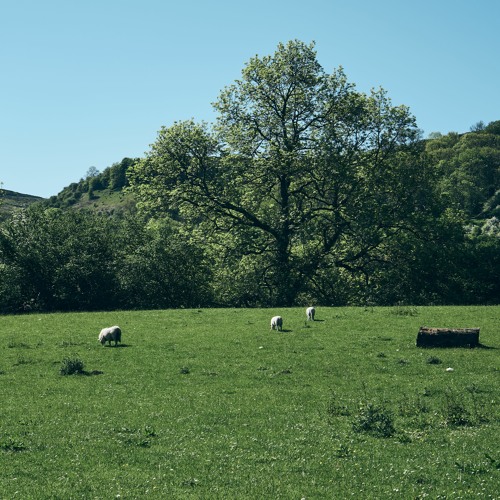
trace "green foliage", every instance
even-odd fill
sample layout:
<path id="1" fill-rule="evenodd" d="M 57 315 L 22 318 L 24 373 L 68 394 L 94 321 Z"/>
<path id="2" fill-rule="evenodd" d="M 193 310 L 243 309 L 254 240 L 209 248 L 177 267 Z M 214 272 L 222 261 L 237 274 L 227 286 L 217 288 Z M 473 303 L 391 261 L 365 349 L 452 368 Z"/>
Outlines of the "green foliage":
<path id="1" fill-rule="evenodd" d="M 131 168 L 129 179 L 139 207 L 151 216 L 174 210 L 185 223 L 190 223 L 219 256 L 218 269 L 227 261 L 243 275 L 254 276 L 249 295 L 240 302 L 291 305 L 303 294 L 310 294 L 319 272 L 341 270 L 359 275 L 369 274 L 371 263 L 384 257 L 385 245 L 417 227 L 426 226 L 433 198 L 430 173 L 422 160 L 418 129 L 408 109 L 403 106 L 393 106 L 385 91 L 377 90 L 368 95 L 357 92 L 340 68 L 331 74 L 326 74 L 317 61 L 314 46 L 292 41 L 285 45 L 281 43 L 273 56 L 252 58 L 242 72 L 242 78 L 222 91 L 215 105 L 219 117 L 214 127 L 189 121 L 162 128 L 147 157 Z M 230 296 L 235 293 L 222 281 Z"/>
<path id="2" fill-rule="evenodd" d="M 394 315 L 412 315 L 416 306 L 434 304 L 500 304 L 500 121 L 475 124 L 469 133 L 434 134 L 422 142 L 413 117 L 406 106 L 394 106 L 383 88 L 366 94 L 357 91 L 340 67 L 328 75 L 318 63 L 314 46 L 295 40 L 278 46 L 274 55 L 251 58 L 239 79 L 223 90 L 214 106 L 218 114 L 215 125 L 186 121 L 162 128 L 145 159 L 124 158 L 101 172 L 91 166 L 85 177 L 46 201 L 0 189 L 0 312 L 216 306 L 263 307 L 304 304 L 335 305 L 394 305 Z"/>
<path id="3" fill-rule="evenodd" d="M 393 436 L 395 431 L 392 413 L 387 408 L 371 403 L 366 403 L 359 408 L 359 411 L 352 423 L 352 427 L 355 432 L 362 433 L 362 432 L 370 434 L 376 437 L 383 437 L 385 438 Z"/>
<path id="4" fill-rule="evenodd" d="M 16 294 L 7 293 L 7 297 L 1 297 L 2 310 L 17 299 L 16 310 L 89 310 L 109 307 L 113 298 L 112 249 L 111 244 L 112 234 L 107 220 L 98 216 L 75 211 L 63 212 L 57 209 L 46 209 L 34 206 L 9 222 L 0 233 L 0 257 L 7 269 L 8 286 L 13 286 Z"/>
<path id="5" fill-rule="evenodd" d="M 116 163 L 111 166 L 109 170 L 109 188 L 112 190 L 118 190 L 122 189 L 128 185 L 127 176 L 127 172 L 129 168 L 133 166 L 137 159 L 124 158 L 120 163 Z"/>
<path id="6" fill-rule="evenodd" d="M 3 439 L 0 442 L 0 450 L 6 452 L 17 452 L 26 451 L 27 448 L 23 442 L 21 441 L 16 440 L 11 437 L 5 438 L 2 436 Z"/>
<path id="7" fill-rule="evenodd" d="M 136 218 L 130 218 L 123 221 L 120 232 L 116 235 L 119 267 L 118 265 L 116 273 L 119 284 L 121 306 L 139 308 L 194 307 L 211 303 L 211 270 L 204 253 L 200 247 L 191 242 L 188 235 L 184 235 L 177 224 L 167 219 L 145 224 Z"/>
<path id="8" fill-rule="evenodd" d="M 66 209 L 71 207 L 76 208 L 86 207 L 90 203 L 103 197 L 105 201 L 114 192 L 120 192 L 128 185 L 127 176 L 127 172 L 139 159 L 124 158 L 119 162 L 115 163 L 110 167 L 106 168 L 103 172 L 99 172 L 95 167 L 91 167 L 87 173 L 86 177 L 77 182 L 71 184 L 56 195 L 43 202 L 43 206 L 53 208 L 61 208 Z M 127 206 L 123 207 L 118 204 L 118 208 L 123 211 L 129 211 Z M 108 207 L 108 211 L 113 209 Z"/>
<path id="9" fill-rule="evenodd" d="M 210 272 L 202 251 L 184 237 L 174 225 L 167 222 L 146 225 L 139 219 L 114 219 L 86 211 L 65 211 L 37 206 L 8 222 L 0 232 L 0 267 L 3 271 L 0 283 L 0 310 L 7 312 L 68 310 L 104 310 L 118 308 L 149 308 L 191 306 L 210 303 L 211 293 L 209 284 Z"/>
<path id="10" fill-rule="evenodd" d="M 60 375 L 71 375 L 78 374 L 80 375 L 84 373 L 84 365 L 83 361 L 78 358 L 65 358 L 62 362 L 60 369 Z"/>
<path id="11" fill-rule="evenodd" d="M 438 187 L 441 194 L 446 199 L 448 207 L 463 210 L 468 217 L 472 218 L 476 217 L 487 218 L 498 214 L 497 203 L 493 202 L 500 185 L 500 135 L 496 131 L 498 127 L 498 122 L 493 122 L 481 130 L 461 135 L 453 133 L 427 142 L 426 148 L 431 160 L 436 167 L 439 175 Z"/>
<path id="12" fill-rule="evenodd" d="M 500 135 L 500 119 L 496 121 L 491 122 L 485 127 L 484 132 L 487 133 L 496 135 Z"/>
<path id="13" fill-rule="evenodd" d="M 432 356 L 428 358 L 427 361 L 428 364 L 441 364 L 442 362 L 440 358 L 436 356 Z"/>
<path id="14" fill-rule="evenodd" d="M 18 193 L 1 188 L 1 182 L 0 184 L 0 222 L 7 220 L 14 214 L 30 206 L 31 204 L 41 202 L 43 199 L 39 197 Z"/>

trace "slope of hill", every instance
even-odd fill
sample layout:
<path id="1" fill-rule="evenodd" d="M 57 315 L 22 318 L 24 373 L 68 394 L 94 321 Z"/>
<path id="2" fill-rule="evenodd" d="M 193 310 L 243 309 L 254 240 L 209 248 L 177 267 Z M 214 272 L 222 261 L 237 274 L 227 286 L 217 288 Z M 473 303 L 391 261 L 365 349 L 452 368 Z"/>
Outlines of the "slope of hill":
<path id="1" fill-rule="evenodd" d="M 44 198 L 39 197 L 15 192 L 3 189 L 0 192 L 0 220 L 4 220 L 10 216 L 14 212 L 19 209 L 23 209 L 27 207 L 33 203 L 39 202 L 44 200 Z"/>
<path id="2" fill-rule="evenodd" d="M 131 193 L 126 192 L 124 189 L 127 185 L 127 171 L 138 159 L 125 158 L 120 162 L 114 164 L 106 169 L 101 173 L 97 173 L 79 181 L 71 184 L 63 189 L 59 194 L 51 197 L 43 202 L 45 206 L 50 207 L 66 209 L 70 208 L 77 209 L 88 209 L 113 215 L 125 213 L 135 210 L 135 202 Z"/>

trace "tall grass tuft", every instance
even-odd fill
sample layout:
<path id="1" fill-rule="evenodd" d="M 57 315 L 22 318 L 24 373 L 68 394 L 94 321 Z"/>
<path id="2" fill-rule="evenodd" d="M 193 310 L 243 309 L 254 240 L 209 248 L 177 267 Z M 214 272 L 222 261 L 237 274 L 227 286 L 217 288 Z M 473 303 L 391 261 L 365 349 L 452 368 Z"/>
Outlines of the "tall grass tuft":
<path id="1" fill-rule="evenodd" d="M 354 419 L 352 423 L 352 429 L 358 433 L 367 433 L 373 436 L 386 438 L 394 435 L 395 431 L 392 412 L 384 406 L 371 403 L 366 403 L 360 407 L 359 412 Z"/>
<path id="2" fill-rule="evenodd" d="M 60 374 L 62 375 L 85 374 L 84 367 L 84 362 L 77 358 L 65 358 L 62 363 L 60 370 Z"/>

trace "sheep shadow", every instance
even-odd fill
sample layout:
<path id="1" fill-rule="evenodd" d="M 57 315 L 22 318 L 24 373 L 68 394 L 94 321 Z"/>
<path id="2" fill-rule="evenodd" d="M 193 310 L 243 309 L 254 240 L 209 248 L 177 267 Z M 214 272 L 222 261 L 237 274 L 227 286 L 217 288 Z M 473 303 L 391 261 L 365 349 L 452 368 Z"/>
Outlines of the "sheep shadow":
<path id="1" fill-rule="evenodd" d="M 109 348 L 127 348 L 132 346 L 129 344 L 121 344 L 121 343 L 117 345 L 111 345 L 107 344 L 102 347 Z"/>

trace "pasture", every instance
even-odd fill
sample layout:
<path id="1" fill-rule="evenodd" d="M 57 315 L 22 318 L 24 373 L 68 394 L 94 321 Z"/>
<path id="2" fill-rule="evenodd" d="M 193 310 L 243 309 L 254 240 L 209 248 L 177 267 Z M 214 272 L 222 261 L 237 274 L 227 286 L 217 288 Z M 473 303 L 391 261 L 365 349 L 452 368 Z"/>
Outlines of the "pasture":
<path id="1" fill-rule="evenodd" d="M 471 307 L 316 308 L 316 321 L 306 321 L 305 308 L 281 309 L 209 309 L 0 316 L 0 499 L 87 498 L 319 499 L 328 498 L 500 498 L 500 420 L 499 399 L 500 307 Z M 440 327 L 480 327 L 481 348 L 416 348 L 415 343 L 419 326 Z M 122 328 L 122 345 L 103 348 L 97 339 L 101 328 L 117 324 Z M 269 319 L 276 314 L 283 316 L 283 332 L 270 331 Z M 79 365 L 79 374 L 65 375 L 64 367 Z"/>

